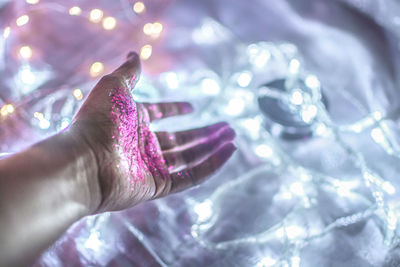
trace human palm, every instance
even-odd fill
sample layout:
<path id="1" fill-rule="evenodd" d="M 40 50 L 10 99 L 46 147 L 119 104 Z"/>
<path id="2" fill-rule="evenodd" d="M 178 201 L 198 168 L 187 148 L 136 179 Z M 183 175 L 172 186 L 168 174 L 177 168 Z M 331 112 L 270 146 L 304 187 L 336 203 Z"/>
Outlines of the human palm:
<path id="1" fill-rule="evenodd" d="M 103 77 L 90 93 L 82 107 L 76 116 L 71 127 L 77 130 L 81 139 L 92 151 L 96 159 L 97 177 L 101 192 L 101 202 L 97 212 L 123 209 L 144 201 L 160 197 L 183 190 L 199 183 L 219 168 L 227 161 L 236 148 L 232 143 L 235 135 L 233 130 L 225 123 L 219 123 L 206 127 L 177 132 L 153 132 L 149 130 L 149 124 L 153 121 L 176 115 L 186 114 L 192 111 L 192 106 L 186 102 L 152 103 L 138 103 L 133 100 L 131 93 L 140 74 L 140 63 L 137 54 L 129 53 L 127 61 L 112 73 Z"/>

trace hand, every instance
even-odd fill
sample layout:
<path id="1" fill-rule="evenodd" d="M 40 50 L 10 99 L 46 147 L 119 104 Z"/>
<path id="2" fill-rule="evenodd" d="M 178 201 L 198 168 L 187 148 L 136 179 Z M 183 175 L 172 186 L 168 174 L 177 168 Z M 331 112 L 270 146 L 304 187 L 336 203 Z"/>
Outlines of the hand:
<path id="1" fill-rule="evenodd" d="M 130 53 L 126 62 L 112 73 L 103 77 L 90 93 L 71 125 L 71 132 L 77 136 L 79 143 L 88 147 L 95 158 L 97 174 L 96 181 L 100 189 L 100 197 L 91 197 L 95 199 L 101 199 L 96 212 L 118 210 L 126 208 L 144 201 L 160 197 L 183 190 L 200 183 L 224 164 L 236 149 L 232 143 L 235 136 L 234 132 L 227 123 L 219 123 L 206 127 L 173 133 L 167 132 L 150 132 L 149 127 L 150 122 L 172 116 L 184 114 L 191 112 L 193 108 L 189 103 L 183 102 L 159 103 L 136 103 L 132 98 L 131 93 L 140 74 L 140 65 L 139 58 L 136 53 Z"/>

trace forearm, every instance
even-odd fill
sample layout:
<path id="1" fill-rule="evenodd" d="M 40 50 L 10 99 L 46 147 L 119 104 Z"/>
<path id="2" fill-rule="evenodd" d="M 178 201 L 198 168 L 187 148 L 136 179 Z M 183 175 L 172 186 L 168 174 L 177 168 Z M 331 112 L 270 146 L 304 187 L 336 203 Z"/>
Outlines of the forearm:
<path id="1" fill-rule="evenodd" d="M 97 170 L 94 156 L 92 151 L 81 144 L 73 133 L 67 131 L 54 136 L 37 144 L 22 152 L 0 161 L 0 266 L 6 265 L 25 264 L 31 261 L 56 240 L 70 225 L 84 216 L 93 213 L 99 204 L 101 196 L 99 186 L 96 182 Z"/>

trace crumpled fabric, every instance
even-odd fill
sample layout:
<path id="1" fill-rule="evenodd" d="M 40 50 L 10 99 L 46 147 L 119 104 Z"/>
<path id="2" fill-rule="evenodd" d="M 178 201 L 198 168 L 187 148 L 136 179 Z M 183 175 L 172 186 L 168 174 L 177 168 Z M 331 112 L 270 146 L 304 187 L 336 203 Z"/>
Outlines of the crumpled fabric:
<path id="1" fill-rule="evenodd" d="M 394 0 L 377 1 L 371 0 L 291 0 L 273 1 L 184 0 L 172 1 L 160 6 L 160 20 L 166 22 L 165 36 L 158 48 L 162 56 L 160 66 L 144 66 L 145 79 L 154 87 L 145 84 L 138 88 L 137 99 L 154 101 L 168 99 L 192 100 L 197 110 L 196 114 L 177 119 L 171 119 L 156 126 L 173 130 L 225 120 L 233 124 L 238 132 L 237 143 L 239 150 L 227 164 L 207 182 L 190 190 L 161 199 L 141 204 L 128 210 L 87 217 L 73 225 L 57 242 L 38 259 L 36 266 L 306 266 L 396 266 L 400 264 L 400 255 L 396 242 L 385 243 L 386 225 L 373 213 L 364 219 L 346 226 L 333 229 L 304 245 L 296 240 L 320 232 L 337 219 L 350 214 L 367 214 L 371 205 L 371 197 L 361 183 L 359 189 L 344 196 L 330 186 L 320 184 L 303 189 L 312 196 L 310 207 L 305 204 L 288 219 L 287 215 L 304 199 L 300 197 L 285 198 L 284 188 L 300 179 L 302 170 L 312 170 L 311 176 L 324 175 L 344 180 L 358 179 L 360 173 L 348 154 L 335 140 L 314 137 L 304 140 L 282 140 L 262 128 L 257 131 L 260 136 L 253 138 L 253 134 L 239 127 L 242 120 L 263 116 L 256 104 L 256 88 L 274 78 L 279 65 L 271 65 L 268 72 L 255 73 L 251 87 L 240 90 L 247 102 L 242 115 L 233 117 L 220 110 L 239 90 L 230 84 L 230 78 L 247 67 L 242 63 L 247 44 L 265 42 L 273 44 L 291 43 L 297 48 L 305 68 L 319 78 L 329 105 L 329 114 L 337 125 L 348 125 L 365 117 L 371 112 L 378 110 L 388 118 L 387 126 L 398 141 L 399 85 L 399 3 Z M 70 38 L 55 30 L 55 25 L 42 25 L 46 32 L 71 48 L 56 53 L 60 58 L 71 57 L 69 64 L 59 65 L 50 52 L 46 61 L 51 66 L 50 95 L 62 90 L 61 84 L 84 84 L 87 92 L 94 82 L 88 82 L 74 69 L 82 58 L 72 48 L 82 46 L 82 51 L 93 53 L 113 65 L 119 50 L 129 47 L 123 34 L 105 44 L 109 37 L 97 37 L 94 31 L 86 30 L 83 38 Z M 372 140 L 368 132 L 343 134 L 343 139 L 364 156 L 368 165 L 396 187 L 400 189 L 398 158 L 388 154 Z M 1 140 L 13 140 L 15 145 L 2 145 L 2 152 L 12 152 L 47 135 L 19 121 L 16 128 L 36 132 L 34 136 L 12 136 L 12 129 L 2 126 Z M 202 75 L 208 75 L 216 78 L 222 86 L 222 93 L 210 97 L 197 88 Z M 175 71 L 185 77 L 177 90 L 169 88 L 161 77 L 165 71 Z M 260 142 L 270 144 L 278 160 L 263 160 L 252 148 Z M 5 95 L 22 102 L 27 99 L 11 90 L 11 86 L 3 85 Z M 293 224 L 291 232 L 283 233 L 276 229 L 285 218 Z M 2 77 L 7 72 L 17 72 L 17 65 L 3 62 Z M 70 25 L 61 22 L 56 26 L 68 32 Z M 105 47 L 98 50 L 92 49 L 100 43 Z M 88 42 L 91 33 L 96 42 Z M 391 201 L 396 205 L 397 192 Z M 207 25 L 214 30 L 207 34 Z M 132 29 L 120 29 L 126 33 Z"/>

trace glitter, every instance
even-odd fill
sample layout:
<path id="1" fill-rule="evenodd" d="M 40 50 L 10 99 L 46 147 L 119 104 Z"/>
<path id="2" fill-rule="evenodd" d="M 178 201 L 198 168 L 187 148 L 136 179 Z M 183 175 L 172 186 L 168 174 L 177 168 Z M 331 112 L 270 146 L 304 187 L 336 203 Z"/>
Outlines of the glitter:
<path id="1" fill-rule="evenodd" d="M 115 141 L 114 147 L 118 150 L 121 156 L 121 165 L 126 167 L 127 176 L 131 179 L 132 186 L 135 181 L 143 181 L 146 174 L 150 173 L 154 176 L 167 177 L 168 173 L 157 138 L 154 133 L 150 131 L 148 114 L 143 105 L 135 103 L 132 98 L 128 89 L 118 88 L 112 91 L 110 95 L 112 104 L 111 113 L 111 118 L 114 124 L 118 126 L 116 133 L 112 137 Z M 136 78 L 130 82 L 134 83 Z"/>

